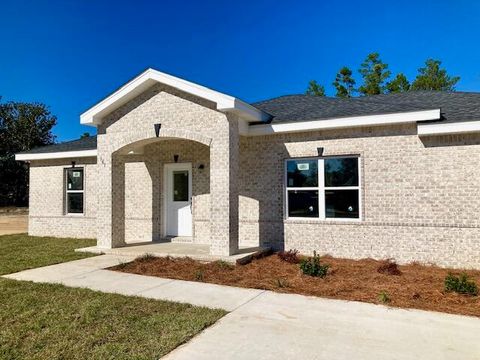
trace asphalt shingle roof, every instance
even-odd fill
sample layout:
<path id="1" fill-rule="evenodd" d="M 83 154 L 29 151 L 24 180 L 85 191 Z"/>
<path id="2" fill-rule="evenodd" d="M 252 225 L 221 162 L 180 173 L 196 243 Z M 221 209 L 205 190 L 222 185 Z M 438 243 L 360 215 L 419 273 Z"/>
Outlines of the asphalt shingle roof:
<path id="1" fill-rule="evenodd" d="M 19 154 L 27 154 L 48 153 L 61 152 L 74 151 L 89 150 L 93 150 L 97 148 L 97 136 L 90 136 L 83 138 L 77 140 L 69 141 L 56 144 L 39 147 L 33 149 L 25 152 Z"/>
<path id="2" fill-rule="evenodd" d="M 441 108 L 442 122 L 451 122 L 475 120 L 480 120 L 480 93 L 427 91 L 413 91 L 404 93 L 388 94 L 344 99 L 303 95 L 287 95 L 251 104 L 272 115 L 271 123 L 280 123 L 315 120 L 319 121 L 334 118 L 394 113 L 436 109 Z M 24 153 L 32 154 L 97 149 L 97 139 L 95 135 L 85 138 L 33 149 Z"/>
<path id="3" fill-rule="evenodd" d="M 449 122 L 475 120 L 480 119 L 480 93 L 454 92 L 428 91 L 413 91 L 404 93 L 388 94 L 344 99 L 303 95 L 289 95 L 255 103 L 252 105 L 272 115 L 272 123 L 277 123 L 316 120 L 323 120 L 332 118 L 371 115 L 434 109 L 441 109 L 443 120 Z"/>

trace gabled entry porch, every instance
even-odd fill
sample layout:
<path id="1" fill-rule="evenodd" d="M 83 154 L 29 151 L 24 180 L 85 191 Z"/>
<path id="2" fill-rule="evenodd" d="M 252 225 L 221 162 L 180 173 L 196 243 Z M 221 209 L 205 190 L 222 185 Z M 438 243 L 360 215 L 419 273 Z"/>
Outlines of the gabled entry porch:
<path id="1" fill-rule="evenodd" d="M 250 122 L 269 121 L 270 115 L 236 98 L 152 69 L 148 69 L 81 115 L 81 123 L 97 127 L 97 171 L 98 207 L 96 212 L 97 226 L 97 247 L 104 249 L 124 247 L 130 238 L 139 238 L 138 234 L 145 234 L 145 229 L 150 230 L 150 240 L 156 240 L 172 233 L 188 235 L 191 228 L 193 244 L 199 239 L 199 234 L 203 232 L 210 255 L 229 256 L 239 252 L 239 191 L 238 186 L 239 170 L 239 138 Z M 208 196 L 195 196 L 195 172 L 207 172 L 206 165 L 182 155 L 178 151 L 191 151 L 190 157 L 195 158 L 195 145 L 201 145 L 209 155 L 208 184 L 198 182 L 208 192 Z M 149 145 L 168 140 L 188 143 L 177 150 L 175 142 L 167 151 L 153 151 Z M 167 163 L 191 163 L 191 177 L 188 168 L 169 170 Z M 144 187 L 138 176 L 127 176 L 131 172 L 150 176 L 150 186 Z M 167 189 L 162 191 L 162 179 L 165 168 Z M 168 156 L 163 162 L 157 159 Z M 188 211 L 191 207 L 191 221 Z"/>
<path id="2" fill-rule="evenodd" d="M 170 235 L 192 236 L 192 243 L 208 244 L 211 255 L 229 256 L 238 252 L 238 217 L 239 117 L 234 114 L 218 112 L 212 108 L 212 104 L 159 84 L 146 91 L 114 113 L 98 126 L 98 207 L 97 222 L 98 226 L 97 247 L 107 249 L 126 246 L 129 239 L 157 240 Z M 145 234 L 150 231 L 150 239 Z"/>

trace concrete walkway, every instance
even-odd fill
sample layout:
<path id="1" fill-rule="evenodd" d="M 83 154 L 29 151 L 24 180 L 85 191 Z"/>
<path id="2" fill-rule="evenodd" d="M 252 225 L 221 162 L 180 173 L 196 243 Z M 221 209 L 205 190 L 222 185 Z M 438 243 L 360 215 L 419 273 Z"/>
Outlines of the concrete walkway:
<path id="1" fill-rule="evenodd" d="M 24 271 L 4 276 L 5 278 L 37 282 L 57 283 L 73 287 L 87 288 L 104 292 L 139 296 L 148 298 L 186 303 L 231 311 L 244 304 L 261 293 L 261 290 L 247 289 L 177 280 L 168 279 L 117 272 L 103 269 L 133 260 L 133 257 L 109 255 L 98 256 Z"/>
<path id="2" fill-rule="evenodd" d="M 476 318 L 413 310 L 395 309 L 377 305 L 276 293 L 265 291 L 167 279 L 114 272 L 102 269 L 132 259 L 110 255 L 105 255 L 21 272 L 5 276 L 12 279 L 60 283 L 70 286 L 83 287 L 101 291 L 140 296 L 155 299 L 169 300 L 220 308 L 230 311 L 228 315 L 187 343 L 167 355 L 166 359 L 293 359 L 451 359 L 480 360 L 480 319 Z"/>

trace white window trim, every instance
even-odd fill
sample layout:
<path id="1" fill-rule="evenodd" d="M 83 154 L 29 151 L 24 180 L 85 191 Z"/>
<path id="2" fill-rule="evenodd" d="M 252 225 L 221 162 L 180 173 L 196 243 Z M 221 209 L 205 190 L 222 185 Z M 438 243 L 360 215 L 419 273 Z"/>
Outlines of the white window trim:
<path id="1" fill-rule="evenodd" d="M 284 164 L 284 220 L 297 221 L 307 221 L 330 222 L 361 222 L 363 218 L 363 207 L 362 184 L 362 176 L 361 157 L 358 155 L 335 155 L 331 156 L 294 158 L 285 159 Z M 358 163 L 358 186 L 332 187 L 325 187 L 324 182 L 324 160 L 332 158 L 356 158 Z M 325 208 L 325 190 L 358 190 L 359 202 L 358 200 L 359 214 L 358 218 L 327 218 Z M 287 187 L 287 181 L 288 177 L 287 166 L 288 161 L 296 161 L 301 160 L 318 160 L 318 187 Z M 318 205 L 319 217 L 290 217 L 288 214 L 288 192 L 293 190 L 309 190 L 318 191 Z"/>
<path id="2" fill-rule="evenodd" d="M 86 184 L 85 167 L 65 167 L 64 170 L 64 215 L 66 216 L 81 217 L 85 216 L 85 209 L 86 205 L 85 198 L 85 188 Z M 83 190 L 68 190 L 68 178 L 67 171 L 74 169 L 79 169 L 83 171 Z M 82 193 L 83 195 L 83 209 L 82 213 L 69 213 L 68 210 L 68 193 Z"/>

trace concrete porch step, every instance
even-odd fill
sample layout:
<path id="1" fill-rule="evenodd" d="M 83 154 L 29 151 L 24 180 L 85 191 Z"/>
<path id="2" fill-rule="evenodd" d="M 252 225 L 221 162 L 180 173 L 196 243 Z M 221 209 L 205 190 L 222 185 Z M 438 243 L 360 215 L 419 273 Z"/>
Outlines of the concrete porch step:
<path id="1" fill-rule="evenodd" d="M 210 245 L 174 242 L 150 242 L 148 243 L 142 243 L 132 244 L 122 247 L 110 249 L 100 248 L 95 246 L 76 249 L 74 250 L 78 252 L 84 252 L 98 254 L 102 254 L 132 257 L 134 258 L 149 255 L 159 257 L 188 257 L 197 260 L 206 262 L 221 260 L 231 263 L 236 263 L 243 264 L 249 262 L 254 256 L 258 256 L 258 254 L 268 250 L 261 247 L 240 248 L 237 254 L 229 256 L 210 255 Z"/>

